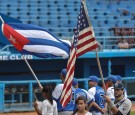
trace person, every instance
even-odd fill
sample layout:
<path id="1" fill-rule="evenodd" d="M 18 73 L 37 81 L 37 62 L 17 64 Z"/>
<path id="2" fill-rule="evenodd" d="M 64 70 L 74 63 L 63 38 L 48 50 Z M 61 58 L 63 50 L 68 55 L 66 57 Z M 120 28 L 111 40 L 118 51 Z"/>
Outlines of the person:
<path id="1" fill-rule="evenodd" d="M 122 83 L 122 77 L 119 75 L 115 75 L 117 78 L 117 83 Z"/>
<path id="2" fill-rule="evenodd" d="M 71 101 L 73 102 L 74 108 L 73 110 L 75 111 L 77 107 L 77 104 L 76 106 L 75 102 L 79 96 L 83 96 L 86 100 L 86 102 L 88 106 L 88 110 L 92 107 L 94 107 L 98 109 L 99 111 L 103 113 L 103 111 L 94 101 L 94 97 L 89 94 L 85 89 L 82 89 L 78 87 L 79 85 L 78 80 L 75 78 L 73 78 L 72 85 L 73 86 L 72 89 L 72 100 Z"/>
<path id="3" fill-rule="evenodd" d="M 90 90 L 89 88 L 88 93 L 94 97 L 95 103 L 99 104 L 98 105 L 101 109 L 105 109 L 105 101 L 103 97 L 103 95 L 105 95 L 104 89 L 99 86 L 98 85 L 98 81 L 99 81 L 97 76 L 91 75 L 93 76 L 91 76 L 87 79 L 89 80 L 88 83 L 90 87 Z M 97 108 L 93 107 L 89 110 L 92 114 L 93 115 L 102 115 L 102 111 L 101 113 Z"/>
<path id="4" fill-rule="evenodd" d="M 58 115 L 71 115 L 75 109 L 76 108 L 75 103 L 75 99 L 76 101 L 77 97 L 81 96 L 85 96 L 87 99 L 86 98 L 88 105 L 89 103 L 89 107 L 93 106 L 92 105 L 96 106 L 96 104 L 93 104 L 93 99 L 88 93 L 85 89 L 85 91 L 79 88 L 78 87 L 78 82 L 76 78 L 74 78 L 72 82 L 72 96 L 70 102 L 66 105 L 67 106 L 63 108 L 60 102 L 60 98 L 61 98 L 62 91 L 64 84 L 62 83 L 63 84 L 58 84 L 55 88 L 53 92 L 53 97 L 54 99 L 57 103 L 58 111 Z M 64 82 L 67 72 L 67 71 L 66 69 L 62 69 L 60 76 L 61 80 Z"/>
<path id="5" fill-rule="evenodd" d="M 123 40 L 119 41 L 118 42 L 118 48 L 121 49 L 128 49 L 129 47 L 129 43 L 127 41 Z"/>
<path id="6" fill-rule="evenodd" d="M 52 95 L 52 89 L 50 85 L 45 85 L 47 86 L 43 87 L 42 92 L 43 99 L 44 98 L 46 99 L 44 101 L 40 103 L 40 102 L 35 101 L 34 106 L 35 109 L 38 114 L 39 115 L 58 115 L 57 108 L 57 104 L 55 100 L 53 100 Z"/>
<path id="7" fill-rule="evenodd" d="M 82 89 L 78 87 L 79 85 L 78 80 L 75 78 L 73 78 L 72 83 L 72 91 L 71 102 L 73 105 L 74 106 L 73 111 L 75 111 L 77 107 L 75 104 L 75 102 L 79 96 L 83 96 L 86 100 L 86 102 L 89 106 L 89 108 L 93 105 L 93 101 L 94 101 L 93 97 L 90 95 L 89 94 L 85 89 Z"/>
<path id="8" fill-rule="evenodd" d="M 109 75 L 107 78 L 107 82 L 106 82 L 108 86 L 108 89 L 106 91 L 106 95 L 110 97 L 112 102 L 113 101 L 115 100 L 114 93 L 114 86 L 113 88 L 114 85 L 117 81 L 117 77 L 114 75 Z M 105 109 L 106 107 L 105 115 L 110 113 L 111 110 L 110 109 L 107 103 L 106 102 Z"/>
<path id="9" fill-rule="evenodd" d="M 117 81 L 117 77 L 113 75 L 109 75 L 107 78 L 108 90 L 107 88 L 106 95 L 110 97 L 113 102 L 115 99 L 114 94 L 114 90 L 113 86 Z"/>
<path id="10" fill-rule="evenodd" d="M 132 105 L 131 101 L 126 97 L 124 95 L 124 87 L 122 83 L 115 83 L 114 86 L 114 91 L 115 101 L 114 102 L 112 101 L 111 100 L 109 96 L 104 95 L 104 97 L 109 106 L 110 106 L 111 110 L 111 114 L 108 115 L 115 115 L 113 114 L 118 115 L 130 115 L 130 112 Z"/>
<path id="11" fill-rule="evenodd" d="M 83 96 L 79 96 L 75 102 L 76 106 L 77 104 L 77 109 L 75 111 L 72 115 L 92 115 L 87 109 L 87 105 L 86 100 Z"/>
<path id="12" fill-rule="evenodd" d="M 115 75 L 117 78 L 117 83 L 122 83 L 122 77 L 119 75 Z M 127 91 L 125 87 L 124 88 L 124 96 L 127 97 Z"/>
<path id="13" fill-rule="evenodd" d="M 66 77 L 67 71 L 64 67 L 64 69 L 62 69 L 60 74 L 60 78 L 62 81 L 62 83 L 58 84 L 55 88 L 52 94 L 53 98 L 57 103 L 58 113 L 58 115 L 70 115 L 73 111 L 73 109 L 70 105 L 69 103 L 64 109 L 62 106 L 60 102 L 60 100 L 63 88 L 65 79 Z"/>

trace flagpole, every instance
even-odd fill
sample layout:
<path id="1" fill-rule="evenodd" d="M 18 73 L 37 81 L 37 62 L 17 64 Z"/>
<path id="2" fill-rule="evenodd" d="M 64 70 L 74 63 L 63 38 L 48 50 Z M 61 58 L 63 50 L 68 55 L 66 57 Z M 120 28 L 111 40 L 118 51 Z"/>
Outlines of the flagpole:
<path id="1" fill-rule="evenodd" d="M 41 84 L 37 78 L 34 72 L 29 64 L 27 60 L 24 56 L 23 54 L 22 57 L 30 70 L 34 77 L 38 83 L 38 84 L 41 89 L 43 88 Z"/>
<path id="2" fill-rule="evenodd" d="M 4 21 L 0 15 L 0 18 L 2 22 L 3 24 L 4 22 Z"/>
<path id="3" fill-rule="evenodd" d="M 106 87 L 105 87 L 104 77 L 103 77 L 102 69 L 101 69 L 100 60 L 99 60 L 98 51 L 97 51 L 97 47 L 95 51 L 96 52 L 96 60 L 97 60 L 98 68 L 99 68 L 100 75 L 102 80 L 103 87 L 106 95 Z M 88 21 L 89 25 L 92 25 L 89 19 L 89 20 L 88 11 L 86 6 L 86 1 L 85 0 L 82 0 L 82 2 L 84 4 L 84 8 L 86 13 L 86 16 L 87 16 Z M 94 30 L 93 31 L 94 32 Z M 92 27 L 92 26 L 91 26 Z M 93 29 L 93 28 L 92 28 Z M 94 34 L 94 33 L 93 33 Z"/>
<path id="4" fill-rule="evenodd" d="M 33 89 L 34 95 L 35 102 L 36 101 L 38 101 L 38 99 L 34 90 Z"/>
<path id="5" fill-rule="evenodd" d="M 97 47 L 95 51 L 96 53 L 96 58 L 99 70 L 102 82 L 104 90 L 105 90 L 105 94 L 106 92 L 106 88 L 103 75 L 101 66 L 98 54 Z"/>

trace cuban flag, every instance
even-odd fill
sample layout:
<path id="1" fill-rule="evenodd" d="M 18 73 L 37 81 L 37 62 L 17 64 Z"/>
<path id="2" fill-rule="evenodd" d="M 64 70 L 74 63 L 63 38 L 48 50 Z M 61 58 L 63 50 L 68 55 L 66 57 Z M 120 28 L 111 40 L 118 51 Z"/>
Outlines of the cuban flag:
<path id="1" fill-rule="evenodd" d="M 4 23 L 3 21 L 2 26 L 2 30 L 3 34 L 10 42 L 10 43 L 14 45 L 14 46 L 20 53 L 25 54 L 29 54 L 34 55 L 38 57 L 45 58 L 53 58 L 58 57 L 67 58 L 69 55 L 71 44 L 68 40 L 62 40 L 57 38 L 52 34 L 48 31 L 41 27 L 30 24 L 16 23 Z"/>

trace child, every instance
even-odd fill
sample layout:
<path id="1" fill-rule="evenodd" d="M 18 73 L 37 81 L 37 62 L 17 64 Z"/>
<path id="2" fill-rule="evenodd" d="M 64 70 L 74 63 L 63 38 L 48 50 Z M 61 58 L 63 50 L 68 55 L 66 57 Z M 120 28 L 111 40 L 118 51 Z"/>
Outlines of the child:
<path id="1" fill-rule="evenodd" d="M 34 105 L 35 109 L 38 114 L 39 115 L 58 115 L 57 108 L 57 104 L 56 103 L 52 98 L 52 90 L 51 86 L 45 86 L 42 90 L 42 95 L 44 99 L 45 97 L 45 100 L 43 102 L 39 103 L 40 102 L 35 102 Z"/>
<path id="2" fill-rule="evenodd" d="M 75 104 L 77 105 L 77 109 L 75 111 L 72 115 L 93 115 L 91 113 L 87 111 L 87 106 L 85 98 L 83 96 L 79 96 L 76 101 Z"/>

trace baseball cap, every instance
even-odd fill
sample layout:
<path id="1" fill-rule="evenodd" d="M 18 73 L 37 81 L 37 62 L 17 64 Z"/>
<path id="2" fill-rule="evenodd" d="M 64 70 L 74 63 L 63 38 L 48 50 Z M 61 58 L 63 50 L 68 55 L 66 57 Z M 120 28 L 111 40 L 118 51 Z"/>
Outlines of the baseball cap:
<path id="1" fill-rule="evenodd" d="M 115 83 L 114 85 L 114 89 L 124 89 L 124 87 L 122 83 Z"/>
<path id="2" fill-rule="evenodd" d="M 67 71 L 66 69 L 62 69 L 61 73 L 60 74 L 65 77 L 66 77 Z"/>
<path id="3" fill-rule="evenodd" d="M 78 85 L 78 80 L 75 78 L 73 78 L 72 83 L 73 86 Z"/>
<path id="4" fill-rule="evenodd" d="M 114 83 L 118 82 L 117 81 L 117 77 L 114 75 L 110 75 L 107 77 L 107 81 L 112 81 Z"/>
<path id="5" fill-rule="evenodd" d="M 122 77 L 119 75 L 114 75 L 117 77 L 117 81 L 121 81 L 122 83 Z"/>
<path id="6" fill-rule="evenodd" d="M 88 78 L 89 81 L 93 81 L 97 83 L 98 83 L 98 77 L 93 75 Z"/>

